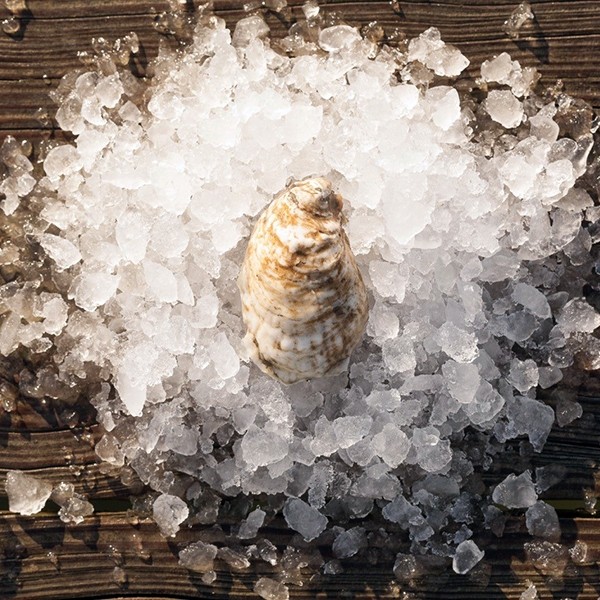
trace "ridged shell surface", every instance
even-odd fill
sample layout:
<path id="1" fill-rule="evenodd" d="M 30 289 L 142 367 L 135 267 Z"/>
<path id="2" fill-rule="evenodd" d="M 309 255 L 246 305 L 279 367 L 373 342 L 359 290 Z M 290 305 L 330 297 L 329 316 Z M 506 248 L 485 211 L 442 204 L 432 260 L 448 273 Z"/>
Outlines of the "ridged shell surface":
<path id="1" fill-rule="evenodd" d="M 243 317 L 247 330 L 245 341 L 253 360 L 264 372 L 286 384 L 341 372 L 347 367 L 349 356 L 362 337 L 368 319 L 368 308 L 366 290 L 342 225 L 342 198 L 332 190 L 331 184 L 326 178 L 316 177 L 295 182 L 279 193 L 261 215 L 250 238 L 238 282 L 241 293 Z"/>

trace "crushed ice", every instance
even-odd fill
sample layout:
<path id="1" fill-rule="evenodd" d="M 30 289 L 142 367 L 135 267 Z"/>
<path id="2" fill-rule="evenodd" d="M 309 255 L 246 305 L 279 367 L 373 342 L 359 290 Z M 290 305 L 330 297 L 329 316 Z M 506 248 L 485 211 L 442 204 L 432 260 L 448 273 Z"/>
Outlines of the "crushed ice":
<path id="1" fill-rule="evenodd" d="M 254 539 L 278 510 L 306 542 L 332 531 L 334 559 L 324 572 L 340 572 L 339 560 L 359 553 L 374 533 L 346 521 L 380 513 L 389 532 L 400 532 L 416 552 L 452 557 L 455 572 L 467 572 L 484 557 L 466 523 L 479 522 L 501 535 L 501 512 L 489 503 L 525 510 L 529 532 L 554 541 L 558 524 L 554 508 L 541 501 L 529 470 L 498 482 L 490 499 L 476 482 L 506 441 L 521 437 L 540 453 L 556 417 L 561 427 L 582 415 L 580 405 L 567 399 L 555 410 L 536 397 L 536 390 L 557 383 L 580 349 L 593 342 L 600 316 L 583 296 L 592 240 L 583 220 L 595 202 L 574 183 L 585 170 L 592 135 L 559 138 L 556 101 L 531 94 L 538 74 L 503 54 L 482 64 L 482 83 L 490 88 L 482 104 L 464 103 L 457 90 L 434 79 L 460 76 L 469 61 L 431 28 L 409 43 L 405 52 L 379 44 L 344 23 L 326 23 L 315 3 L 305 5 L 306 22 L 278 44 L 289 56 L 270 46 L 267 26 L 258 13 L 240 21 L 233 35 L 217 17 L 200 18 L 191 42 L 180 52 L 160 51 L 150 83 L 144 83 L 105 58 L 95 69 L 67 75 L 56 93 L 59 127 L 74 134 L 74 143 L 48 147 L 39 177 L 14 140 L 7 139 L 0 152 L 4 165 L 2 223 L 10 237 L 0 250 L 0 352 L 6 356 L 18 351 L 47 359 L 35 382 L 39 393 L 58 398 L 81 388 L 90 394 L 106 433 L 96 448 L 99 457 L 118 468 L 127 463 L 155 492 L 150 510 L 164 535 L 173 537 L 188 519 L 214 523 L 222 497 L 271 495 L 282 502 L 246 509 L 238 532 L 241 540 Z M 368 332 L 344 375 L 286 387 L 268 378 L 249 362 L 242 345 L 243 330 L 236 281 L 246 240 L 258 214 L 289 179 L 317 174 L 329 177 L 346 201 L 347 231 L 372 297 Z M 17 472 L 8 477 L 11 510 L 31 515 L 51 496 L 74 522 L 92 510 L 66 483 L 56 491 Z M 235 569 L 247 568 L 247 554 L 198 542 L 181 551 L 179 562 L 212 582 L 216 553 Z M 290 574 L 300 563 L 291 547 L 283 557 L 262 538 L 251 547 L 257 559 L 288 564 Z M 278 581 L 262 577 L 254 589 L 262 598 L 287 598 L 287 589 Z M 398 554 L 396 576 L 417 569 L 410 555 Z"/>

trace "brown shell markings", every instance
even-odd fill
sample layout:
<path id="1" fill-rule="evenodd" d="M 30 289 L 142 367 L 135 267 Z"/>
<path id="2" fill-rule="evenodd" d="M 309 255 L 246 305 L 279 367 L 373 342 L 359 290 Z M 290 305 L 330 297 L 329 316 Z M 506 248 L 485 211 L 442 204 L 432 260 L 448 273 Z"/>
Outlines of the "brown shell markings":
<path id="1" fill-rule="evenodd" d="M 267 374 L 285 383 L 289 383 L 339 373 L 347 367 L 349 357 L 363 335 L 368 317 L 368 307 L 366 290 L 342 225 L 342 198 L 334 192 L 330 182 L 321 176 L 294 182 L 276 196 L 260 217 L 250 238 L 238 282 L 241 294 L 243 317 L 247 330 L 245 341 L 254 362 Z"/>

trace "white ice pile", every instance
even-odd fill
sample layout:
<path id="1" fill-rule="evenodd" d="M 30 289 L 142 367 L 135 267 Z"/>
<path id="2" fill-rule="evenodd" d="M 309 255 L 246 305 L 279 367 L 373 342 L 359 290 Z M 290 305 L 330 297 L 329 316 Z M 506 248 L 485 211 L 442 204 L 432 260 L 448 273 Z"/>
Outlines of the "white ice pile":
<path id="1" fill-rule="evenodd" d="M 350 557 L 368 545 L 366 532 L 346 520 L 382 514 L 385 526 L 420 551 L 454 558 L 454 570 L 466 573 L 483 554 L 467 537 L 490 515 L 479 475 L 508 440 L 523 438 L 539 453 L 556 419 L 553 408 L 536 398 L 536 390 L 558 382 L 580 348 L 593 343 L 600 316 L 583 298 L 593 239 L 583 221 L 594 200 L 574 183 L 584 171 L 592 137 L 558 138 L 557 102 L 529 95 L 537 76 L 503 54 L 486 64 L 481 77 L 491 87 L 484 104 L 462 103 L 456 88 L 435 84 L 434 76 L 456 77 L 469 63 L 457 49 L 443 44 L 436 29 L 426 31 L 403 52 L 361 37 L 357 30 L 342 23 L 319 29 L 319 10 L 308 10 L 309 22 L 280 43 L 293 57 L 275 50 L 265 38 L 268 28 L 258 15 L 241 21 L 233 36 L 218 17 L 202 18 L 189 45 L 179 52 L 161 51 L 149 85 L 103 60 L 100 69 L 67 75 L 58 91 L 58 124 L 75 135 L 73 144 L 55 144 L 44 157 L 44 176 L 32 182 L 31 167 L 13 144 L 5 143 L 4 211 L 15 223 L 15 241 L 0 250 L 0 262 L 6 270 L 23 248 L 35 243 L 41 267 L 27 277 L 18 273 L 0 289 L 0 352 L 47 353 L 45 383 L 53 390 L 90 389 L 105 434 L 97 454 L 117 467 L 128 463 L 157 493 L 152 513 L 166 537 L 200 512 L 216 514 L 221 496 L 278 495 L 286 523 L 309 541 L 336 527 L 337 558 Z M 289 178 L 328 176 L 345 199 L 348 235 L 371 294 L 368 331 L 346 374 L 287 387 L 271 380 L 250 363 L 241 343 L 244 334 L 236 281 L 247 238 L 258 214 Z M 507 507 L 528 508 L 528 524 L 533 532 L 554 521 L 526 472 L 497 486 L 493 500 Z M 199 546 L 179 558 L 193 570 L 211 572 L 216 547 Z M 241 524 L 240 538 L 254 538 L 274 510 L 265 505 Z M 257 592 L 265 598 L 285 598 L 277 583 L 263 580 Z"/>

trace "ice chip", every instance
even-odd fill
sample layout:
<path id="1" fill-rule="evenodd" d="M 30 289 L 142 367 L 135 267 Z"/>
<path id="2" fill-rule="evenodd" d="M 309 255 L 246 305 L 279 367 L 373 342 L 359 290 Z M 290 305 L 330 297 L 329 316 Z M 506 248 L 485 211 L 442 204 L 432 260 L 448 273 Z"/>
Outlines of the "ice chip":
<path id="1" fill-rule="evenodd" d="M 66 144 L 57 146 L 49 151 L 44 161 L 44 169 L 49 178 L 56 180 L 60 177 L 69 175 L 79 170 L 81 166 L 81 161 L 80 156 L 76 148 L 70 145 Z"/>
<path id="2" fill-rule="evenodd" d="M 282 583 L 267 577 L 261 577 L 256 582 L 253 589 L 258 596 L 264 600 L 289 600 L 289 592 L 287 587 Z"/>
<path id="3" fill-rule="evenodd" d="M 241 19 L 237 23 L 232 38 L 232 42 L 235 47 L 243 47 L 248 45 L 253 39 L 263 39 L 268 35 L 270 30 L 269 27 L 261 15 L 252 15 Z"/>
<path id="4" fill-rule="evenodd" d="M 213 570 L 213 564 L 217 554 L 217 547 L 212 544 L 208 544 L 201 541 L 197 541 L 188 545 L 179 552 L 179 564 L 192 571 L 202 573 L 206 573 Z"/>
<path id="5" fill-rule="evenodd" d="M 508 83 L 510 75 L 514 68 L 514 64 L 511 57 L 508 53 L 504 52 L 492 59 L 484 61 L 481 65 L 481 75 L 484 80 L 488 82 Z"/>
<path id="6" fill-rule="evenodd" d="M 521 30 L 527 23 L 533 21 L 535 17 L 529 2 L 523 1 L 513 10 L 508 18 L 503 25 L 503 29 L 508 36 L 513 39 L 519 39 Z"/>
<path id="7" fill-rule="evenodd" d="M 460 574 L 465 574 L 471 570 L 484 556 L 484 552 L 478 548 L 476 544 L 471 540 L 465 540 L 458 545 L 453 558 L 452 565 L 454 572 Z"/>
<path id="8" fill-rule="evenodd" d="M 46 252 L 55 263 L 58 270 L 62 271 L 72 266 L 81 260 L 81 255 L 79 249 L 70 241 L 62 237 L 55 235 L 46 233 L 39 236 L 40 243 Z"/>
<path id="9" fill-rule="evenodd" d="M 454 88 L 443 86 L 438 86 L 428 90 L 426 99 L 433 103 L 432 112 L 433 122 L 443 130 L 447 130 L 460 119 L 460 102 L 458 93 Z"/>
<path id="10" fill-rule="evenodd" d="M 94 512 L 94 507 L 85 497 L 76 492 L 73 483 L 62 482 L 55 486 L 52 492 L 51 499 L 60 506 L 59 517 L 63 522 L 71 524 L 78 524 L 84 521 L 86 517 L 91 516 Z"/>
<path id="11" fill-rule="evenodd" d="M 185 502 L 178 497 L 170 494 L 161 494 L 154 502 L 152 507 L 153 517 L 161 532 L 166 537 L 174 537 L 179 529 L 181 524 L 188 516 L 189 510 Z"/>
<path id="12" fill-rule="evenodd" d="M 529 471 L 525 471 L 521 475 L 517 476 L 513 474 L 508 475 L 501 483 L 497 485 L 493 492 L 492 497 L 495 503 L 499 504 L 508 508 L 528 508 L 534 505 L 537 501 L 537 494 Z"/>
<path id="13" fill-rule="evenodd" d="M 372 418 L 366 414 L 361 416 L 353 416 L 339 417 L 333 421 L 333 430 L 341 448 L 347 448 L 361 440 L 370 430 L 372 423 Z"/>
<path id="14" fill-rule="evenodd" d="M 240 368 L 240 362 L 237 354 L 231 345 L 225 333 L 219 332 L 215 337 L 209 348 L 209 354 L 215 365 L 215 369 L 221 378 L 228 379 L 235 376 L 238 372 Z"/>
<path id="15" fill-rule="evenodd" d="M 298 498 L 288 498 L 285 503 L 283 509 L 283 515 L 289 527 L 301 534 L 306 541 L 310 541 L 318 537 L 325 529 L 327 525 L 328 519 L 316 509 L 312 507 L 302 500 Z"/>
<path id="16" fill-rule="evenodd" d="M 413 372 L 417 364 L 414 350 L 412 342 L 407 337 L 400 336 L 385 340 L 382 347 L 384 364 L 391 373 L 404 373 Z"/>
<path id="17" fill-rule="evenodd" d="M 288 445 L 286 441 L 276 433 L 260 429 L 254 425 L 251 425 L 241 441 L 241 449 L 245 462 L 253 469 L 275 463 L 283 459 L 286 455 L 288 451 Z"/>
<path id="18" fill-rule="evenodd" d="M 431 426 L 423 428 L 416 428 L 413 430 L 412 443 L 418 464 L 425 470 L 431 472 L 435 472 L 441 470 L 449 463 L 452 458 L 452 453 L 449 440 L 441 439 L 439 430 Z"/>
<path id="19" fill-rule="evenodd" d="M 6 475 L 6 493 L 8 497 L 10 511 L 24 515 L 33 515 L 41 511 L 44 507 L 52 492 L 52 486 L 49 482 L 27 474 L 22 471 L 14 470 L 16 471 L 8 471 Z"/>
<path id="20" fill-rule="evenodd" d="M 88 272 L 84 273 L 74 280 L 74 290 L 69 294 L 75 301 L 77 305 L 87 311 L 93 311 L 104 304 L 113 296 L 117 289 L 119 280 L 117 276 L 112 275 L 108 273 L 99 272 Z"/>
<path id="21" fill-rule="evenodd" d="M 356 28 L 346 25 L 335 25 L 321 30 L 319 34 L 319 46 L 325 51 L 333 53 L 349 47 L 361 41 L 361 36 Z"/>
<path id="22" fill-rule="evenodd" d="M 258 531 L 263 525 L 266 513 L 258 507 L 248 515 L 245 521 L 243 521 L 238 532 L 238 537 L 241 539 L 250 539 L 256 537 Z"/>
<path id="23" fill-rule="evenodd" d="M 373 436 L 372 444 L 374 450 L 390 467 L 395 468 L 399 466 L 405 459 L 410 448 L 410 443 L 405 433 L 394 425 L 389 423 L 383 427 L 382 431 Z"/>
<path id="24" fill-rule="evenodd" d="M 561 397 L 558 401 L 556 407 L 556 417 L 557 423 L 561 428 L 571 423 L 582 416 L 583 410 L 580 403 Z"/>
<path id="25" fill-rule="evenodd" d="M 522 122 L 524 115 L 522 103 L 515 97 L 511 91 L 503 90 L 492 90 L 489 93 L 484 105 L 488 113 L 493 120 L 501 124 L 502 126 L 510 129 L 516 127 Z"/>
<path id="26" fill-rule="evenodd" d="M 528 508 L 525 514 L 527 530 L 532 536 L 545 538 L 551 541 L 557 541 L 560 539 L 561 531 L 558 517 L 555 509 L 544 501 L 539 501 Z"/>
<path id="27" fill-rule="evenodd" d="M 351 557 L 357 554 L 359 551 L 367 546 L 367 540 L 365 528 L 360 527 L 354 527 L 343 532 L 338 535 L 333 544 L 333 552 L 336 557 L 342 559 Z"/>
<path id="28" fill-rule="evenodd" d="M 115 229 L 115 235 L 117 243 L 125 259 L 138 264 L 145 256 L 149 238 L 150 228 L 146 218 L 139 212 L 130 210 L 124 212 L 118 217 Z"/>
<path id="29" fill-rule="evenodd" d="M 158 301 L 173 303 L 177 301 L 178 297 L 178 287 L 177 280 L 171 270 L 158 263 L 146 259 L 143 263 L 143 269 L 146 282 L 152 293 Z"/>
<path id="30" fill-rule="evenodd" d="M 520 596 L 520 600 L 538 600 L 539 598 L 536 586 L 531 582 L 526 589 L 522 592 Z"/>
<path id="31" fill-rule="evenodd" d="M 567 334 L 579 332 L 591 333 L 600 326 L 600 313 L 596 310 L 582 298 L 574 298 L 565 305 L 557 318 L 557 323 L 563 332 Z"/>
<path id="32" fill-rule="evenodd" d="M 445 44 L 441 39 L 440 33 L 437 29 L 432 27 L 423 32 L 419 37 L 413 39 L 409 42 L 408 55 L 409 60 L 414 61 L 418 60 L 437 74 L 441 76 L 453 77 L 458 75 L 469 65 L 469 61 L 458 49 L 453 46 Z"/>
<path id="33" fill-rule="evenodd" d="M 539 373 L 537 365 L 531 358 L 524 361 L 515 358 L 511 363 L 508 379 L 511 384 L 519 391 L 523 393 L 538 385 Z"/>
<path id="34" fill-rule="evenodd" d="M 463 364 L 449 359 L 442 367 L 442 372 L 446 380 L 450 394 L 459 402 L 463 404 L 468 404 L 474 401 L 481 381 L 478 368 L 475 364 Z"/>
<path id="35" fill-rule="evenodd" d="M 541 318 L 549 318 L 551 315 L 551 310 L 547 300 L 544 294 L 531 285 L 521 282 L 519 282 L 515 287 L 512 294 L 512 298 L 530 311 L 535 315 Z"/>
<path id="36" fill-rule="evenodd" d="M 438 342 L 445 353 L 459 363 L 471 363 L 477 358 L 478 354 L 477 340 L 473 334 L 465 330 L 458 327 L 450 322 L 446 322 L 439 328 Z"/>

